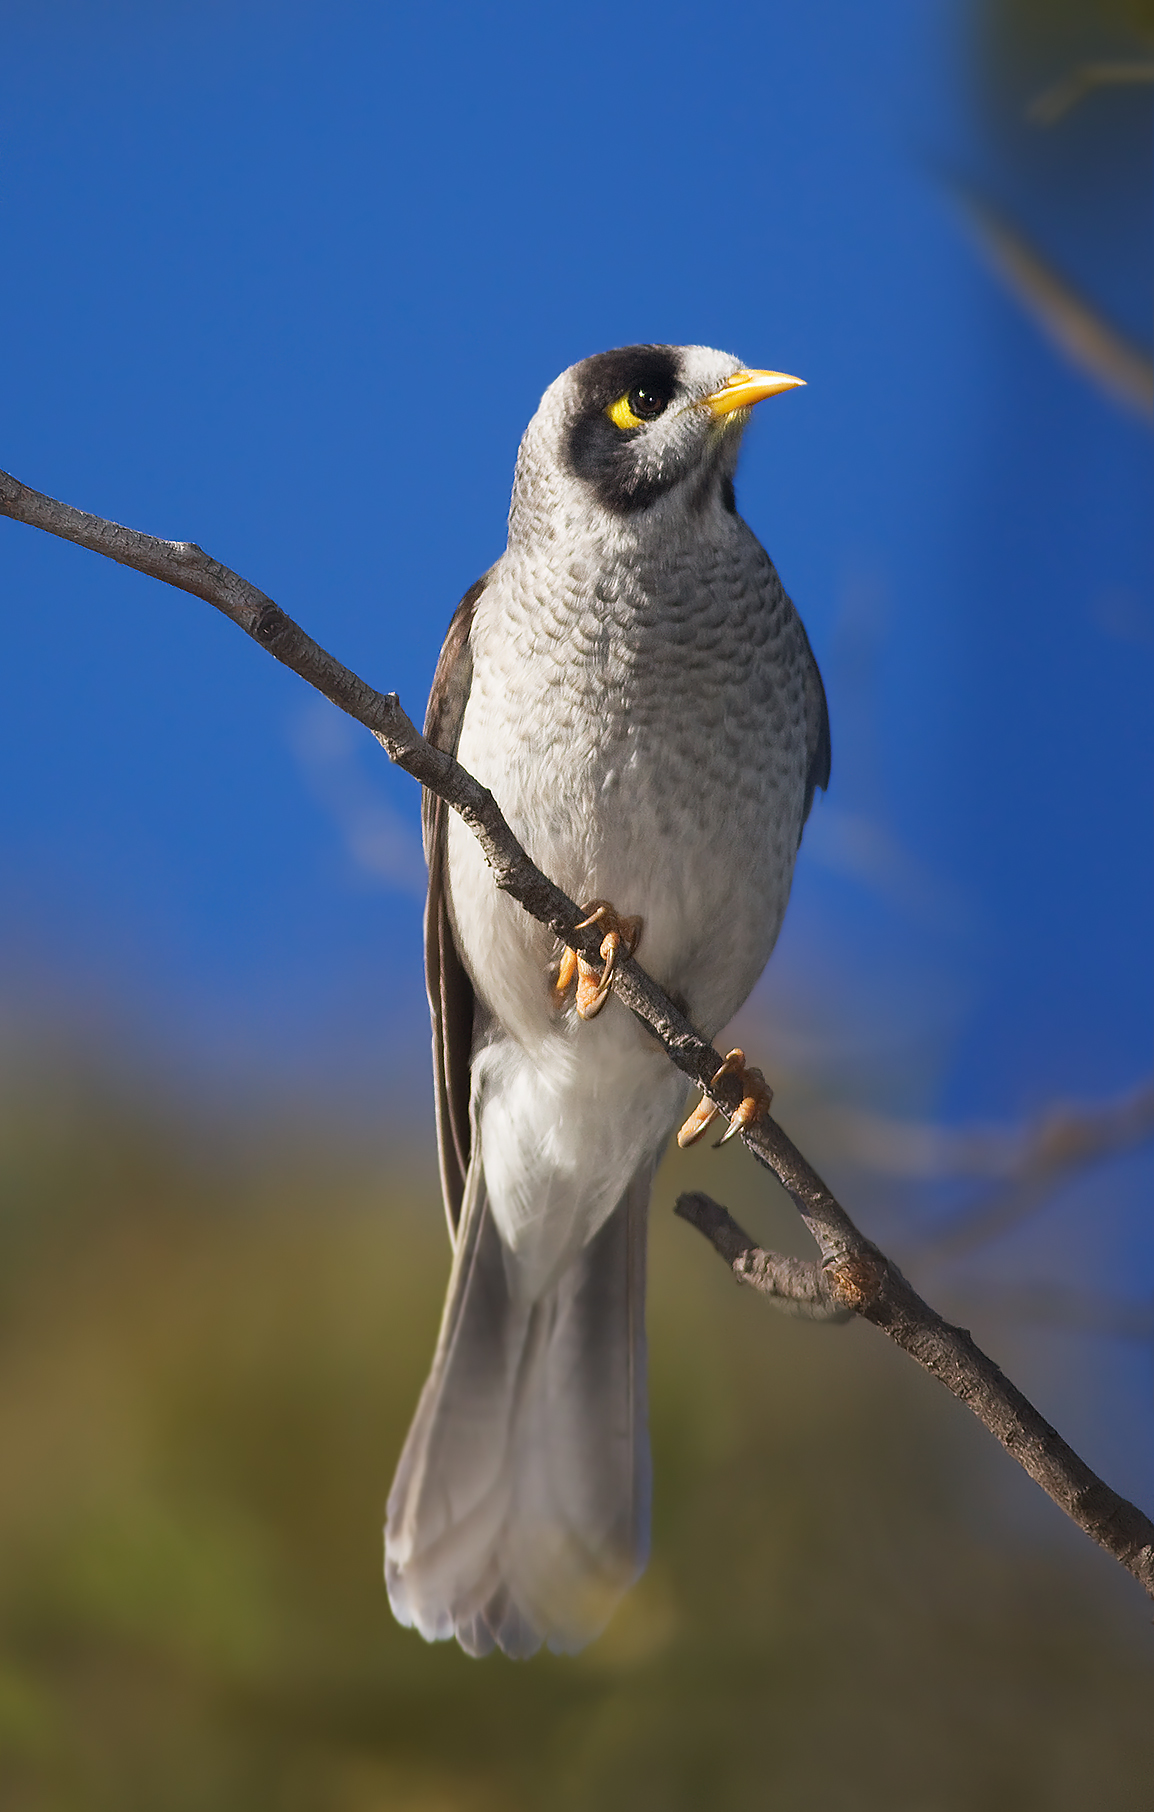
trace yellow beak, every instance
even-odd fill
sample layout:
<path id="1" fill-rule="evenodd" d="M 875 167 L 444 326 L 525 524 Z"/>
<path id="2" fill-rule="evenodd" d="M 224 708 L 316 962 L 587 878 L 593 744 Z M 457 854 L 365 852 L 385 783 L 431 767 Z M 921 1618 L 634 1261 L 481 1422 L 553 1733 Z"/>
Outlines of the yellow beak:
<path id="1" fill-rule="evenodd" d="M 701 406 L 708 409 L 715 418 L 722 418 L 736 411 L 749 408 L 765 398 L 805 384 L 805 380 L 778 372 L 765 370 L 742 370 L 734 374 L 715 392 L 701 400 Z"/>

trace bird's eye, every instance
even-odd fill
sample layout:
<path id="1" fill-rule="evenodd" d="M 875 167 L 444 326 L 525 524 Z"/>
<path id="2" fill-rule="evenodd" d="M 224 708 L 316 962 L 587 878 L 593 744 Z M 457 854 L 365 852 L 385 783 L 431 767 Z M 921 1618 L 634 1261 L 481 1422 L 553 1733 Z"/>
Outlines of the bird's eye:
<path id="1" fill-rule="evenodd" d="M 668 405 L 669 397 L 662 391 L 651 385 L 641 384 L 634 387 L 609 407 L 607 413 L 616 426 L 622 430 L 637 428 L 661 415 Z"/>
<path id="2" fill-rule="evenodd" d="M 667 397 L 647 386 L 637 386 L 630 392 L 627 400 L 632 411 L 639 419 L 646 421 L 653 420 L 662 413 L 667 403 Z"/>

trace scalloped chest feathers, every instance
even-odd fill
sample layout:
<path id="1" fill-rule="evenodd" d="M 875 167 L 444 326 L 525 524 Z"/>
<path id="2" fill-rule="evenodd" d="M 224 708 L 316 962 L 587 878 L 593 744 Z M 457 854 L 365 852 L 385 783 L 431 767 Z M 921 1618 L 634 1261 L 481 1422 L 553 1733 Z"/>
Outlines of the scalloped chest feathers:
<path id="1" fill-rule="evenodd" d="M 740 518 L 726 516 L 714 536 L 653 559 L 516 552 L 503 555 L 479 600 L 471 635 L 473 678 L 458 749 L 459 760 L 489 787 L 536 863 L 579 902 L 598 896 L 645 920 L 640 959 L 660 983 L 681 996 L 706 1033 L 716 1031 L 741 1004 L 767 961 L 785 909 L 801 826 L 806 774 L 806 670 L 810 659 L 801 626 L 766 554 Z M 454 815 L 449 838 L 450 900 L 461 949 L 480 994 L 515 1033 L 494 970 L 497 937 L 508 934 L 534 964 L 549 960 L 551 937 L 493 889 L 472 836 Z"/>

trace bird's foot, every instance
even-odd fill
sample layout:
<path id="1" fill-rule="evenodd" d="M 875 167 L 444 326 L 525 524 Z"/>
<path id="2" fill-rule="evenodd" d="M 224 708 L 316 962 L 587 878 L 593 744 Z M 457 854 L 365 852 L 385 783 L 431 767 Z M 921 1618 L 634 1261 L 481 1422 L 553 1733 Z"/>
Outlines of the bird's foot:
<path id="1" fill-rule="evenodd" d="M 599 1013 L 610 993 L 617 966 L 622 957 L 631 957 L 636 950 L 644 923 L 640 917 L 621 917 L 607 900 L 593 900 L 582 909 L 587 915 L 575 929 L 580 930 L 596 925 L 604 932 L 600 948 L 602 969 L 568 946 L 563 952 L 554 989 L 555 1001 L 561 1005 L 576 976 L 576 1010 L 581 1018 L 589 1021 Z"/>
<path id="2" fill-rule="evenodd" d="M 717 1149 L 762 1117 L 768 1110 L 772 1101 L 772 1091 L 759 1068 L 745 1067 L 744 1052 L 738 1048 L 730 1051 L 712 1079 L 712 1087 L 725 1075 L 732 1074 L 739 1078 L 743 1091 L 742 1100 L 732 1115 L 728 1128 L 716 1145 Z M 704 1093 L 702 1100 L 680 1129 L 677 1136 L 679 1147 L 686 1148 L 701 1138 L 721 1111 Z"/>

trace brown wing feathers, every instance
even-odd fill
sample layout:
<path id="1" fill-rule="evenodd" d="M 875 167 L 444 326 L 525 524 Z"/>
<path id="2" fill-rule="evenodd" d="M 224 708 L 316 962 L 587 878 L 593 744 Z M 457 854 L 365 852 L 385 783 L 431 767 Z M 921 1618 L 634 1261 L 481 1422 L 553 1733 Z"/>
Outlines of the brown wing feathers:
<path id="1" fill-rule="evenodd" d="M 425 791 L 422 804 L 422 821 L 429 880 L 425 917 L 426 982 L 433 1028 L 433 1059 L 439 1156 L 445 1208 L 452 1230 L 457 1226 L 470 1151 L 470 1063 L 474 1010 L 473 988 L 456 949 L 449 917 L 444 874 L 445 817 L 448 809 L 438 797 Z M 454 753 L 471 682 L 472 666 L 469 638 L 476 605 L 487 582 L 487 575 L 472 585 L 454 614 L 436 668 L 425 719 L 424 735 L 437 747 Z"/>

